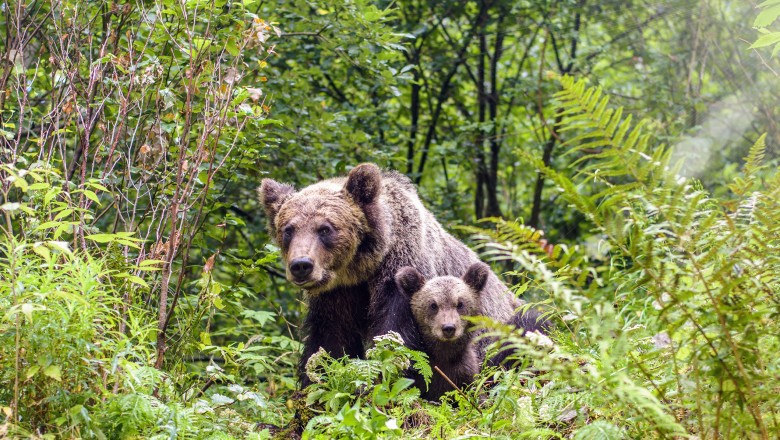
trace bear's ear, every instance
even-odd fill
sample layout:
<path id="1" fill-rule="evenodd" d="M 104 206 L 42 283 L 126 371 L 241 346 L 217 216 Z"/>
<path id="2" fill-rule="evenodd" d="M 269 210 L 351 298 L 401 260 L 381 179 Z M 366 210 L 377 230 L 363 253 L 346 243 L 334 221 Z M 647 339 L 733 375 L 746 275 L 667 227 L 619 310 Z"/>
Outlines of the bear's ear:
<path id="1" fill-rule="evenodd" d="M 381 171 L 377 165 L 370 163 L 365 163 L 359 165 L 352 169 L 348 175 L 344 188 L 347 194 L 357 203 L 362 206 L 372 203 L 378 196 L 381 190 L 381 186 L 382 180 Z"/>
<path id="2" fill-rule="evenodd" d="M 261 180 L 261 185 L 257 190 L 259 199 L 262 204 L 271 225 L 273 225 L 275 217 L 285 200 L 295 193 L 295 188 L 288 184 L 283 184 L 268 178 Z"/>
<path id="3" fill-rule="evenodd" d="M 412 297 L 416 293 L 421 290 L 426 281 L 418 270 L 410 266 L 401 268 L 396 274 L 395 279 L 397 284 L 400 288 L 408 297 Z"/>
<path id="4" fill-rule="evenodd" d="M 472 289 L 479 294 L 485 286 L 491 269 L 488 265 L 482 262 L 478 262 L 471 265 L 461 279 Z"/>

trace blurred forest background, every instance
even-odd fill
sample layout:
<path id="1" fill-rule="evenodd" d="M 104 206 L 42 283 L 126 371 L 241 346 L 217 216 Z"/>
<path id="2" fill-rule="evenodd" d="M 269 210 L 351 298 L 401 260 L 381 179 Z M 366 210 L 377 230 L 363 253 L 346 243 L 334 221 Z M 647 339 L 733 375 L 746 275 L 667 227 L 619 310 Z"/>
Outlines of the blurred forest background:
<path id="1" fill-rule="evenodd" d="M 780 1 L 675 0 L 355 1 L 157 0 L 153 1 L 7 0 L 0 3 L 0 109 L 0 436 L 54 438 L 266 438 L 277 433 L 270 425 L 299 429 L 312 438 L 438 437 L 549 438 L 775 438 L 780 435 L 779 242 L 780 72 Z M 421 198 L 447 229 L 476 247 L 518 294 L 543 306 L 557 324 L 554 348 L 530 343 L 495 323 L 482 323 L 525 352 L 526 366 L 513 371 L 486 370 L 476 384 L 437 406 L 421 402 L 400 373 L 413 356 L 386 340 L 364 361 L 322 360 L 326 376 L 304 399 L 294 393 L 300 324 L 306 308 L 299 290 L 286 281 L 254 192 L 264 176 L 301 186 L 345 173 L 362 161 L 405 172 L 418 186 Z"/>

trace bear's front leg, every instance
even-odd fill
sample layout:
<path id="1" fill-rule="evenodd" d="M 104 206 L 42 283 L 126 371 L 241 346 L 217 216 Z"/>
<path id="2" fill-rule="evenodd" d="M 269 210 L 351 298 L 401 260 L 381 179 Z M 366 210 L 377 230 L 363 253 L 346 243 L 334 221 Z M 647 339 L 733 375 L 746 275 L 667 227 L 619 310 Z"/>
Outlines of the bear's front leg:
<path id="1" fill-rule="evenodd" d="M 346 356 L 353 358 L 364 358 L 365 352 L 363 341 L 367 333 L 368 311 L 368 289 L 366 285 L 347 288 L 341 288 L 313 296 L 309 298 L 309 310 L 303 325 L 304 347 L 298 369 L 298 373 L 302 389 L 313 383 L 306 373 L 306 365 L 310 357 L 322 348 L 331 356 L 335 358 Z"/>
<path id="2" fill-rule="evenodd" d="M 371 339 L 389 332 L 393 331 L 399 334 L 407 347 L 416 350 L 423 350 L 423 345 L 417 325 L 412 314 L 409 299 L 398 287 L 393 276 L 387 276 L 370 285 L 371 302 L 369 316 L 369 335 Z"/>

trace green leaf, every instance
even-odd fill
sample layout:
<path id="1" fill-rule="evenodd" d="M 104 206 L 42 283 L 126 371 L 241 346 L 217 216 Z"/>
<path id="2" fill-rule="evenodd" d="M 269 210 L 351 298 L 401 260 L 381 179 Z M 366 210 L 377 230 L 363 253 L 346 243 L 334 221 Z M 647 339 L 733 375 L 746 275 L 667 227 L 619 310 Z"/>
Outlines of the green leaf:
<path id="1" fill-rule="evenodd" d="M 255 123 L 260 126 L 272 124 L 275 125 L 282 126 L 284 125 L 282 121 L 274 119 L 260 119 L 262 120 L 257 120 Z"/>
<path id="2" fill-rule="evenodd" d="M 44 375 L 53 379 L 57 381 L 61 381 L 61 370 L 59 366 L 55 365 L 49 365 L 48 367 L 44 368 L 43 373 Z"/>
<path id="3" fill-rule="evenodd" d="M 44 205 L 46 206 L 61 192 L 60 188 L 56 187 L 51 187 L 53 188 L 49 189 L 44 197 Z"/>
<path id="4" fill-rule="evenodd" d="M 125 239 L 118 239 L 117 238 L 116 243 L 123 245 L 125 245 L 132 248 L 139 249 L 139 246 L 134 241 Z"/>
<path id="5" fill-rule="evenodd" d="M 402 391 L 408 388 L 414 384 L 414 380 L 407 378 L 400 378 L 394 383 L 390 392 L 391 397 L 395 397 Z"/>
<path id="6" fill-rule="evenodd" d="M 35 374 L 37 374 L 40 369 L 40 366 L 38 365 L 33 365 L 27 370 L 26 377 L 28 379 L 32 378 Z"/>
<path id="7" fill-rule="evenodd" d="M 28 190 L 41 190 L 50 188 L 50 184 L 43 182 L 40 182 L 32 184 L 28 187 Z"/>
<path id="8" fill-rule="evenodd" d="M 258 322 L 260 326 L 264 326 L 266 322 L 270 321 L 276 317 L 276 313 L 268 311 L 258 310 L 244 310 L 241 315 L 254 320 Z"/>
<path id="9" fill-rule="evenodd" d="M 82 191 L 85 196 L 100 206 L 101 205 L 99 201 L 98 197 L 96 193 L 90 190 L 84 190 Z"/>
<path id="10" fill-rule="evenodd" d="M 48 247 L 42 242 L 36 242 L 33 246 L 33 251 L 42 257 L 46 260 L 48 260 L 50 256 L 51 253 Z"/>
<path id="11" fill-rule="evenodd" d="M 57 214 L 54 218 L 55 221 L 60 220 L 74 212 L 74 209 L 70 208 L 66 208 L 68 209 L 64 209 Z"/>
<path id="12" fill-rule="evenodd" d="M 764 8 L 773 5 L 780 4 L 780 0 L 766 0 L 758 5 L 757 8 Z"/>
<path id="13" fill-rule="evenodd" d="M 85 236 L 86 239 L 99 243 L 106 243 L 110 242 L 119 238 L 116 234 L 111 234 L 104 233 L 100 234 L 94 234 Z"/>
<path id="14" fill-rule="evenodd" d="M 23 192 L 27 192 L 29 184 L 27 183 L 25 179 L 20 177 L 21 178 L 14 179 L 13 184 L 13 186 L 19 188 Z"/>
<path id="15" fill-rule="evenodd" d="M 762 28 L 768 26 L 774 22 L 780 15 L 780 4 L 777 4 L 770 6 L 760 12 L 753 24 L 754 27 Z"/>
<path id="16" fill-rule="evenodd" d="M 236 39 L 231 37 L 227 40 L 225 48 L 229 54 L 235 57 L 239 56 L 240 52 L 236 42 Z"/>
<path id="17" fill-rule="evenodd" d="M 192 46 L 197 50 L 195 51 L 200 52 L 210 47 L 212 43 L 213 42 L 209 39 L 208 39 L 196 37 L 192 38 Z"/>
<path id="18" fill-rule="evenodd" d="M 211 401 L 216 405 L 226 405 L 231 404 L 235 402 L 235 400 L 229 397 L 219 394 L 214 394 L 210 396 Z"/>
<path id="19" fill-rule="evenodd" d="M 110 192 L 108 188 L 101 184 L 94 181 L 90 182 L 86 182 L 86 186 L 97 189 L 104 192 Z"/>
<path id="20" fill-rule="evenodd" d="M 748 48 L 754 49 L 752 48 L 756 48 L 765 47 L 780 42 L 780 32 L 772 32 L 762 36 Z"/>
<path id="21" fill-rule="evenodd" d="M 131 275 L 126 277 L 127 280 L 134 284 L 136 284 L 145 287 L 149 287 L 147 283 L 141 278 L 137 276 L 133 275 Z"/>

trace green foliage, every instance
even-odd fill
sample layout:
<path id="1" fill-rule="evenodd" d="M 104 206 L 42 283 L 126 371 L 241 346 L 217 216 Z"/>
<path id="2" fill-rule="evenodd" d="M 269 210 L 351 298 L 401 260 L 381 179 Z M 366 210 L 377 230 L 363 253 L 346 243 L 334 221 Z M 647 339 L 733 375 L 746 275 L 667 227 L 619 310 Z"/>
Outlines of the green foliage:
<path id="1" fill-rule="evenodd" d="M 599 420 L 587 425 L 575 433 L 573 439 L 578 440 L 592 439 L 593 440 L 618 440 L 624 438 L 624 436 L 620 429 L 613 424 Z"/>
<path id="2" fill-rule="evenodd" d="M 749 153 L 743 173 L 731 186 L 733 193 L 725 201 L 712 198 L 697 181 L 676 177 L 663 147 L 650 148 L 649 137 L 620 117 L 620 110 L 608 110 L 598 88 L 585 88 L 584 82 L 561 77 L 562 127 L 578 132 L 571 150 L 580 165 L 572 178 L 536 163 L 560 188 L 565 199 L 584 213 L 608 245 L 607 270 L 583 284 L 568 282 L 569 274 L 559 277 L 528 251 L 510 246 L 497 247 L 526 270 L 532 286 L 546 291 L 563 314 L 574 349 L 595 356 L 587 361 L 595 383 L 637 413 L 630 424 L 640 423 L 629 431 L 656 430 L 660 433 L 684 429 L 702 436 L 776 436 L 777 396 L 773 381 L 775 351 L 779 345 L 774 293 L 777 289 L 777 213 L 778 173 L 761 166 L 765 138 L 759 138 Z"/>
<path id="3" fill-rule="evenodd" d="M 185 372 L 181 361 L 168 372 L 155 368 L 156 319 L 144 303 L 148 276 L 158 270 L 158 261 L 146 260 L 137 265 L 127 262 L 118 249 L 137 249 L 140 240 L 131 233 L 97 233 L 83 236 L 89 244 L 87 252 L 74 245 L 73 232 L 82 223 L 65 219 L 65 213 L 76 212 L 84 219 L 97 215 L 94 209 L 79 208 L 60 196 L 62 185 L 60 173 L 38 162 L 21 169 L 11 165 L 0 165 L 7 184 L 0 191 L 0 209 L 3 215 L 0 245 L 0 306 L 4 311 L 0 323 L 0 408 L 5 422 L 0 428 L 3 435 L 94 438 L 161 437 L 244 438 L 255 428 L 249 418 L 275 411 L 266 394 L 236 383 L 236 377 L 212 362 L 205 370 L 208 386 L 193 388 L 192 375 Z M 227 347 L 200 345 L 204 352 L 219 350 L 231 370 L 254 367 L 253 362 L 269 363 L 268 357 L 282 350 L 298 349 L 277 338 L 262 356 L 246 359 L 252 341 Z M 207 394 L 206 390 L 214 383 L 222 384 Z M 259 432 L 249 437 L 262 438 Z"/>
<path id="4" fill-rule="evenodd" d="M 753 24 L 754 28 L 758 29 L 762 36 L 757 39 L 749 48 L 760 48 L 769 46 L 773 46 L 771 56 L 773 57 L 780 53 L 780 32 L 776 31 L 771 31 L 767 28 L 775 23 L 780 15 L 780 1 L 776 0 L 766 0 L 758 5 L 762 10 L 756 18 Z"/>
<path id="5" fill-rule="evenodd" d="M 365 360 L 353 360 L 346 358 L 335 360 L 322 350 L 311 357 L 306 366 L 306 374 L 316 383 L 308 388 L 307 404 L 321 406 L 325 413 L 312 418 L 308 423 L 306 433 L 313 438 L 371 438 L 401 435 L 404 414 L 414 407 L 420 395 L 419 390 L 410 387 L 414 382 L 403 374 L 412 367 L 416 369 L 429 381 L 432 373 L 424 355 L 406 348 L 397 334 L 390 333 L 375 339 L 375 346 L 367 351 Z"/>

